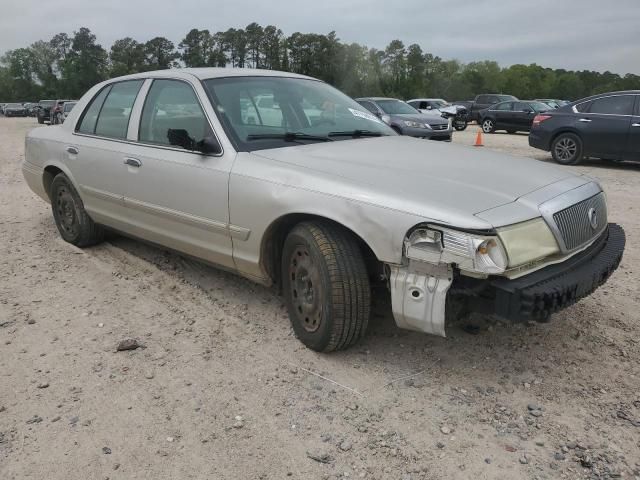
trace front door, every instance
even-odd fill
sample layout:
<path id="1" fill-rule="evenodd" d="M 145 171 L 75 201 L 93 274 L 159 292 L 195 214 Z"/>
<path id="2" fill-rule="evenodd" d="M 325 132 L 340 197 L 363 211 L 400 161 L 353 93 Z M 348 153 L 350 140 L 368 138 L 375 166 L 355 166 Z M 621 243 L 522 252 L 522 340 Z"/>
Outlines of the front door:
<path id="1" fill-rule="evenodd" d="M 634 105 L 635 95 L 612 95 L 592 100 L 587 112 L 578 114 L 576 128 L 580 131 L 584 146 L 584 155 L 610 159 L 618 159 L 624 151 L 628 137 Z"/>
<path id="2" fill-rule="evenodd" d="M 144 103 L 137 102 L 136 109 L 139 113 L 139 131 L 132 133 L 138 141 L 131 143 L 126 156 L 122 159 L 128 171 L 124 201 L 130 212 L 130 232 L 148 240 L 225 267 L 233 268 L 232 247 L 229 221 L 228 198 L 228 186 L 230 170 L 236 152 L 224 152 L 218 155 L 206 155 L 176 144 L 176 132 L 188 135 L 194 143 L 215 135 L 199 99 L 204 97 L 204 91 L 199 98 L 192 84 L 182 80 L 172 79 L 154 79 L 148 89 Z"/>

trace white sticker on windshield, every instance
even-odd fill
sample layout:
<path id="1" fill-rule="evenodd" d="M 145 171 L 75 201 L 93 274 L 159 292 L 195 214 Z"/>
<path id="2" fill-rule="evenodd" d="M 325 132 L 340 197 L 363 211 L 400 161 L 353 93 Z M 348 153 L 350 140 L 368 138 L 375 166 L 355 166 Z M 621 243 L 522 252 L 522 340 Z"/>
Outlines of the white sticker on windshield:
<path id="1" fill-rule="evenodd" d="M 379 119 L 374 115 L 368 112 L 364 112 L 356 109 L 348 108 L 348 109 L 354 116 L 372 121 L 379 123 L 382 123 L 380 119 Z"/>

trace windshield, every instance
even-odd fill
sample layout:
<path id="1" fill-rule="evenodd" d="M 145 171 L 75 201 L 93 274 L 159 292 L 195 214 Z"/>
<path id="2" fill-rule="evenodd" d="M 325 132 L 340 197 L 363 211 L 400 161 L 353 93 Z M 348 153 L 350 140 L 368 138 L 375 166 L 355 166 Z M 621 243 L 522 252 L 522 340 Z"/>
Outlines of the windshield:
<path id="1" fill-rule="evenodd" d="M 387 100 L 376 100 L 375 103 L 387 114 L 420 114 L 420 112 L 413 107 L 402 101 L 393 99 Z"/>
<path id="2" fill-rule="evenodd" d="M 332 136 L 332 140 L 341 140 L 364 137 L 363 132 L 381 135 L 395 135 L 391 129 L 363 107 L 336 89 L 321 81 L 286 77 L 255 76 L 251 77 L 233 77 L 209 79 L 204 82 L 223 126 L 239 151 L 247 151 L 288 146 L 322 140 L 332 134 L 354 132 L 354 135 Z"/>

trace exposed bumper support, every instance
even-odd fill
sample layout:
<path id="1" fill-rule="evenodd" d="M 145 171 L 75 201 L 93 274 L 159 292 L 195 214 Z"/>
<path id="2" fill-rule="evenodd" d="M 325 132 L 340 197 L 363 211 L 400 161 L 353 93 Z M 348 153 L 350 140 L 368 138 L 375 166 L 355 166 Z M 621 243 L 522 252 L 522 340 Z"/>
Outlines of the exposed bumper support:
<path id="1" fill-rule="evenodd" d="M 396 324 L 401 328 L 419 331 L 445 337 L 445 306 L 447 294 L 453 279 L 453 273 L 451 267 L 445 264 L 437 265 L 412 261 L 406 266 L 391 265 L 390 285 L 392 302 L 392 308 Z"/>

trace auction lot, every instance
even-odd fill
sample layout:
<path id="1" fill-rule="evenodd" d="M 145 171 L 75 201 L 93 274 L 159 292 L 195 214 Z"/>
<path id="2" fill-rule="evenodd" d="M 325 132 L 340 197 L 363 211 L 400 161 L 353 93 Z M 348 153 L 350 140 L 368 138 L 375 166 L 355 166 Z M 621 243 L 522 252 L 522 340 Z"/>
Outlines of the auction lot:
<path id="1" fill-rule="evenodd" d="M 376 298 L 372 322 L 365 340 L 348 351 L 325 355 L 306 349 L 293 335 L 283 303 L 274 291 L 154 247 L 114 235 L 97 247 L 80 250 L 60 240 L 48 206 L 27 189 L 20 170 L 26 132 L 37 124 L 34 118 L 0 118 L 0 480 L 45 479 L 308 479 L 350 478 L 389 479 L 640 478 L 640 165 L 586 161 L 570 169 L 601 179 L 608 196 L 610 221 L 624 225 L 628 245 L 620 268 L 598 292 L 552 318 L 549 324 L 520 325 L 502 324 L 483 317 L 472 317 L 474 329 L 464 324 L 449 326 L 447 339 L 397 330 L 384 297 Z M 529 148 L 526 135 L 484 135 L 485 148 L 515 154 L 513 169 L 527 157 L 551 163 L 550 154 Z M 454 141 L 472 147 L 478 127 L 471 125 L 466 131 L 454 133 Z M 145 348 L 116 352 L 120 340 L 135 337 Z"/>

